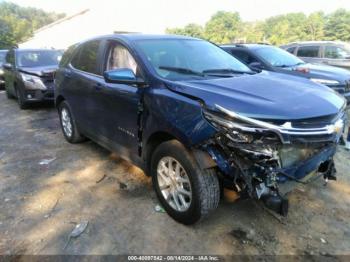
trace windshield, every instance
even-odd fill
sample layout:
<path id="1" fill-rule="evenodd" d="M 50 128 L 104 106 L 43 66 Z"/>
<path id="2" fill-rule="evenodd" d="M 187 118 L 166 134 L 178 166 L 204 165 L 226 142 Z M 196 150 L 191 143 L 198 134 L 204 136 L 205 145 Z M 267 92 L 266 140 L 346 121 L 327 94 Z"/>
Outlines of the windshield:
<path id="1" fill-rule="evenodd" d="M 154 39 L 150 40 L 141 40 L 137 41 L 137 45 L 141 50 L 155 70 L 158 75 L 167 79 L 176 80 L 180 80 L 190 78 L 202 78 L 204 79 L 209 76 L 212 77 L 230 77 L 234 74 L 252 73 L 249 68 L 220 48 L 208 42 L 194 39 Z"/>
<path id="2" fill-rule="evenodd" d="M 34 51 L 19 51 L 17 57 L 17 65 L 20 67 L 33 67 L 52 66 L 57 66 L 62 56 L 62 51 L 54 50 L 36 50 Z"/>
<path id="3" fill-rule="evenodd" d="M 5 64 L 5 60 L 7 52 L 8 51 L 0 51 L 0 64 L 1 66 L 4 62 Z"/>
<path id="4" fill-rule="evenodd" d="M 300 59 L 286 51 L 276 47 L 271 46 L 267 46 L 262 48 L 256 49 L 256 53 L 263 59 L 272 66 L 279 67 L 289 67 L 304 64 L 304 62 Z"/>

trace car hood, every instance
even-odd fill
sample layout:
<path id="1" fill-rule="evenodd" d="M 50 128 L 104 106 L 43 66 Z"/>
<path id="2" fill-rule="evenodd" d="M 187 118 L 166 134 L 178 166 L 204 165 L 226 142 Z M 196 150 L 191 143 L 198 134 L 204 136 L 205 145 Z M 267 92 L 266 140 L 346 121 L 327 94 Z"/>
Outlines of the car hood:
<path id="1" fill-rule="evenodd" d="M 53 74 L 58 68 L 58 66 L 45 66 L 41 67 L 20 67 L 19 70 L 21 72 L 33 75 L 39 76 L 39 77 Z"/>
<path id="2" fill-rule="evenodd" d="M 306 71 L 302 70 L 297 73 L 304 75 L 309 78 L 316 78 L 332 80 L 336 80 L 340 82 L 344 82 L 345 81 L 350 80 L 350 71 L 341 68 L 330 66 L 318 64 L 312 64 L 308 63 L 296 67 L 284 68 L 287 70 L 291 70 L 296 71 L 296 69 L 307 69 Z"/>
<path id="3" fill-rule="evenodd" d="M 316 84 L 306 79 L 276 73 L 266 72 L 253 75 L 244 75 L 236 77 L 203 80 L 181 81 L 177 81 L 167 82 L 167 86 L 173 91 L 195 99 L 201 99 L 209 109 L 215 110 L 217 104 L 225 108 L 247 116 L 262 119 L 289 120 L 296 120 L 337 114 L 344 105 L 345 101 L 342 97 L 328 87 Z"/>

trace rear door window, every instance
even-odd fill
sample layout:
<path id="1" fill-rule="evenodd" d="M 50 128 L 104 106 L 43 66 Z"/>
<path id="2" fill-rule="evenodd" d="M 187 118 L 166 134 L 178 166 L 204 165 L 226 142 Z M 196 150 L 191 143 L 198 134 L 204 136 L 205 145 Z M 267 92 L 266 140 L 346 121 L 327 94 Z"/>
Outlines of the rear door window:
<path id="1" fill-rule="evenodd" d="M 319 52 L 320 46 L 300 46 L 298 50 L 297 56 L 302 57 L 312 57 L 317 58 L 319 54 Z"/>
<path id="2" fill-rule="evenodd" d="M 85 43 L 81 46 L 78 51 L 73 58 L 71 62 L 72 66 L 77 69 L 83 71 L 94 74 L 99 75 L 101 75 L 100 71 L 98 67 L 98 56 L 100 44 L 100 40 L 96 40 Z"/>

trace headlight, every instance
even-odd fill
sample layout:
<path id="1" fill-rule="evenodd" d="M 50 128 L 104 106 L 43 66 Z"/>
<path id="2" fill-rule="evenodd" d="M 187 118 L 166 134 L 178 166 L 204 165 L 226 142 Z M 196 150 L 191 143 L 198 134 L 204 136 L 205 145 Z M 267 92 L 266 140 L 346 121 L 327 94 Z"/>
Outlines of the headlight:
<path id="1" fill-rule="evenodd" d="M 23 73 L 21 73 L 22 80 L 24 81 L 26 88 L 30 89 L 41 90 L 45 90 L 47 89 L 43 82 L 42 81 L 40 77 L 35 76 Z"/>
<path id="2" fill-rule="evenodd" d="M 335 80 L 322 79 L 314 78 L 310 78 L 310 80 L 316 83 L 326 85 L 337 85 L 341 83 Z"/>

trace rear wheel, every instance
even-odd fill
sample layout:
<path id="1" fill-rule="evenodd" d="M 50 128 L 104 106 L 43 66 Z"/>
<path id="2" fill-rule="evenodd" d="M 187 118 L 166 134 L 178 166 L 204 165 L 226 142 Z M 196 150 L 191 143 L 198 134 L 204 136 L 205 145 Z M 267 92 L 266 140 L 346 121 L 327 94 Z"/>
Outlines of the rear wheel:
<path id="1" fill-rule="evenodd" d="M 65 101 L 64 101 L 60 103 L 58 108 L 60 120 L 62 131 L 66 140 L 70 143 L 79 143 L 85 140 L 85 139 L 80 133 L 76 124 L 69 106 L 67 102 Z"/>
<path id="2" fill-rule="evenodd" d="M 175 140 L 171 140 L 160 145 L 155 151 L 152 157 L 152 165 L 151 163 L 153 185 L 155 189 L 158 198 L 164 208 L 171 217 L 177 221 L 184 224 L 193 224 L 209 214 L 213 210 L 217 208 L 220 197 L 220 187 L 218 179 L 214 170 L 210 169 L 205 170 L 201 170 L 189 151 L 179 142 Z"/>

